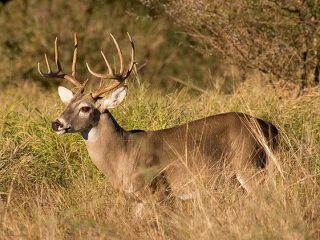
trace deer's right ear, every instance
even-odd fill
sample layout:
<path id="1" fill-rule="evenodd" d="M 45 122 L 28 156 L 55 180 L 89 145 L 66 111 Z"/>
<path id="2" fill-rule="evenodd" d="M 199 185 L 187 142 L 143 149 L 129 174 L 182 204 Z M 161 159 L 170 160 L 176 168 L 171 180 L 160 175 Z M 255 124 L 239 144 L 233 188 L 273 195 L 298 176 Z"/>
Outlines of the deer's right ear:
<path id="1" fill-rule="evenodd" d="M 128 89 L 127 86 L 123 86 L 114 91 L 108 98 L 104 99 L 102 99 L 102 110 L 115 108 L 116 107 L 124 100 L 127 94 Z"/>
<path id="2" fill-rule="evenodd" d="M 72 99 L 73 99 L 74 95 L 72 91 L 62 86 L 59 86 L 58 89 L 58 93 L 60 97 L 60 98 L 65 105 L 68 105 Z"/>

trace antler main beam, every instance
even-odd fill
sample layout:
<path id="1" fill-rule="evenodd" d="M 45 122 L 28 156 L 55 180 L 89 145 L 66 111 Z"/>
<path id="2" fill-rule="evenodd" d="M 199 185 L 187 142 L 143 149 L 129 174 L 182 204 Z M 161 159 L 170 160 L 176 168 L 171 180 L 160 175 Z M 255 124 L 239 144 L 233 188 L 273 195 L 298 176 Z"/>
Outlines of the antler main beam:
<path id="1" fill-rule="evenodd" d="M 112 34 L 110 34 L 111 37 L 116 47 L 119 58 L 120 64 L 120 68 L 119 73 L 115 73 L 113 69 L 111 67 L 107 59 L 102 51 L 101 50 L 101 54 L 106 64 L 108 69 L 108 73 L 99 73 L 95 72 L 89 67 L 88 63 L 86 63 L 88 71 L 94 76 L 103 79 L 113 79 L 117 81 L 117 82 L 109 86 L 105 86 L 101 87 L 92 93 L 92 97 L 94 98 L 98 98 L 99 96 L 116 88 L 128 78 L 132 71 L 135 63 L 135 51 L 134 44 L 131 37 L 129 33 L 127 33 L 131 46 L 131 58 L 127 71 L 124 70 L 124 62 L 122 52 L 120 48 L 118 43 Z"/>
<path id="2" fill-rule="evenodd" d="M 42 72 L 40 68 L 40 63 L 38 63 L 38 72 L 39 72 L 41 76 L 49 78 L 60 78 L 64 79 L 68 81 L 80 89 L 81 92 L 83 92 L 87 81 L 86 81 L 82 83 L 78 80 L 76 78 L 76 67 L 77 57 L 78 45 L 77 36 L 75 32 L 74 37 L 74 48 L 72 66 L 72 70 L 71 75 L 64 73 L 62 69 L 59 57 L 58 38 L 56 37 L 54 46 L 55 58 L 55 63 L 57 67 L 57 71 L 55 72 L 52 71 L 46 54 L 45 55 L 45 59 L 48 71 L 47 73 Z"/>

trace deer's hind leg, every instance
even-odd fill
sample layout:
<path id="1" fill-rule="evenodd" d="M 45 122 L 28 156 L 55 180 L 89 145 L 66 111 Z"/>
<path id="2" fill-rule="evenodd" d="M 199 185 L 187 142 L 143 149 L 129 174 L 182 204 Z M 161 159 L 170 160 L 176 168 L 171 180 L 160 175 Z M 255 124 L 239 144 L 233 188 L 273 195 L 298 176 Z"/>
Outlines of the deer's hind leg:
<path id="1" fill-rule="evenodd" d="M 239 151 L 234 151 L 233 159 L 232 160 L 232 164 L 234 168 L 236 178 L 241 185 L 248 193 L 252 193 L 253 190 L 256 189 L 262 180 L 263 175 L 261 174 L 264 170 L 265 164 L 260 164 L 265 162 L 265 155 L 262 149 L 257 147 L 256 144 L 249 143 L 244 141 L 239 146 L 237 149 Z"/>

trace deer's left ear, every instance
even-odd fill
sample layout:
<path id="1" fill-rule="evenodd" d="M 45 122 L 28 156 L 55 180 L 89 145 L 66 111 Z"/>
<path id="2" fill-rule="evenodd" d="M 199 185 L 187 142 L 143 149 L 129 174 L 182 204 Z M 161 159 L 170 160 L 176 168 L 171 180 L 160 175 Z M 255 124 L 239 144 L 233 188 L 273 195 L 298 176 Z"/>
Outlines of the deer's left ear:
<path id="1" fill-rule="evenodd" d="M 58 89 L 58 93 L 60 97 L 60 98 L 65 105 L 68 105 L 74 96 L 73 92 L 70 90 L 62 86 L 59 86 Z"/>
<path id="2" fill-rule="evenodd" d="M 125 98 L 127 94 L 128 89 L 127 86 L 122 86 L 124 87 L 121 87 L 112 93 L 108 98 L 100 100 L 102 110 L 103 109 L 111 109 L 116 107 L 120 104 L 122 103 Z"/>

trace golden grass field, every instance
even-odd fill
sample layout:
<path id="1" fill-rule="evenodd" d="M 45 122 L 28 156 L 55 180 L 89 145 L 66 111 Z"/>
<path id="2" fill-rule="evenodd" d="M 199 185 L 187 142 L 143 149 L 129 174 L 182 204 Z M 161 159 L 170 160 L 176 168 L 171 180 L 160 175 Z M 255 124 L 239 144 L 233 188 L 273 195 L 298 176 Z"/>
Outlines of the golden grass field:
<path id="1" fill-rule="evenodd" d="M 231 95 L 222 94 L 217 91 L 208 91 L 199 95 L 191 94 L 186 87 L 172 92 L 161 92 L 151 85 L 139 85 L 135 78 L 129 86 L 129 95 L 123 105 L 112 112 L 120 124 L 126 129 L 141 129 L 156 130 L 180 124 L 187 121 L 223 112 L 234 111 L 246 112 L 272 122 L 281 129 L 281 143 L 278 151 L 274 153 L 277 161 L 281 166 L 281 172 L 273 168 L 265 174 L 265 180 L 252 195 L 248 195 L 234 180 L 227 177 L 222 172 L 212 177 L 213 185 L 208 187 L 194 176 L 197 186 L 197 199 L 188 201 L 176 201 L 166 204 L 158 203 L 152 199 L 146 199 L 147 204 L 142 219 L 133 218 L 132 207 L 133 203 L 112 189 L 107 178 L 98 172 L 91 162 L 81 138 L 78 134 L 56 135 L 51 129 L 51 121 L 59 115 L 63 108 L 56 91 L 44 89 L 34 84 L 10 85 L 0 91 L 0 146 L 0 239 L 288 239 L 320 239 L 320 188 L 319 184 L 320 158 L 320 92 L 318 88 L 312 89 L 298 98 L 293 98 L 282 89 L 275 90 L 263 81 L 248 80 Z"/>

